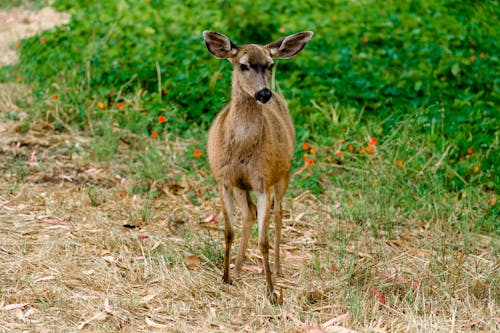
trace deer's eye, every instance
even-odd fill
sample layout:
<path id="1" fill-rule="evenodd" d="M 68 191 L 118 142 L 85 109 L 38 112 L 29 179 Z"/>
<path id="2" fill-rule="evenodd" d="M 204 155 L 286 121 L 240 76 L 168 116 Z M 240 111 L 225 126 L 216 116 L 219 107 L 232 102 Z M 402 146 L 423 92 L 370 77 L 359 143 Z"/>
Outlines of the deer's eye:
<path id="1" fill-rule="evenodd" d="M 240 64 L 240 70 L 245 71 L 249 70 L 249 66 L 245 64 Z"/>

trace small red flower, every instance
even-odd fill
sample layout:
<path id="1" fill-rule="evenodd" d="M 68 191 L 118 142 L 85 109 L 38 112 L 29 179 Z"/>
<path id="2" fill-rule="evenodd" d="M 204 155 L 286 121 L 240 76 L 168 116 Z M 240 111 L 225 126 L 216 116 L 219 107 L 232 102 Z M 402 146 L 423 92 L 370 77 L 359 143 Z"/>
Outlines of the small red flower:
<path id="1" fill-rule="evenodd" d="M 46 38 L 45 37 L 41 37 L 39 41 L 41 44 L 45 44 L 46 42 Z"/>
<path id="2" fill-rule="evenodd" d="M 371 139 L 369 144 L 373 146 L 376 145 L 377 141 L 377 140 L 375 137 Z"/>
<path id="3" fill-rule="evenodd" d="M 473 62 L 476 60 L 476 56 L 475 55 L 471 55 L 470 57 L 470 61 Z"/>
<path id="4" fill-rule="evenodd" d="M 57 99 L 57 95 L 53 95 L 52 94 L 51 101 L 56 101 Z"/>
<path id="5" fill-rule="evenodd" d="M 158 133 L 156 132 L 152 132 L 151 135 L 152 138 L 157 138 L 158 137 Z"/>
<path id="6" fill-rule="evenodd" d="M 340 149 L 339 152 L 338 150 L 336 154 L 337 156 L 337 157 L 341 158 L 343 155 L 343 153 Z"/>
<path id="7" fill-rule="evenodd" d="M 313 159 L 310 159 L 306 161 L 306 165 L 309 166 L 314 166 L 315 163 Z"/>
<path id="8" fill-rule="evenodd" d="M 348 150 L 352 152 L 354 149 L 355 148 L 351 145 L 348 145 Z"/>
<path id="9" fill-rule="evenodd" d="M 118 105 L 118 109 L 123 109 L 124 105 L 124 102 L 119 102 Z"/>
<path id="10" fill-rule="evenodd" d="M 473 147 L 469 147 L 467 151 L 470 155 L 471 154 L 474 152 L 474 148 Z"/>
<path id="11" fill-rule="evenodd" d="M 306 142 L 304 144 L 303 142 L 302 149 L 304 150 L 308 150 L 310 148 L 310 144 Z"/>
<path id="12" fill-rule="evenodd" d="M 158 117 L 158 122 L 160 123 L 164 123 L 166 122 L 166 118 L 162 115 Z"/>
<path id="13" fill-rule="evenodd" d="M 197 158 L 201 157 L 202 153 L 203 152 L 199 149 L 195 149 L 193 154 L 195 158 Z"/>

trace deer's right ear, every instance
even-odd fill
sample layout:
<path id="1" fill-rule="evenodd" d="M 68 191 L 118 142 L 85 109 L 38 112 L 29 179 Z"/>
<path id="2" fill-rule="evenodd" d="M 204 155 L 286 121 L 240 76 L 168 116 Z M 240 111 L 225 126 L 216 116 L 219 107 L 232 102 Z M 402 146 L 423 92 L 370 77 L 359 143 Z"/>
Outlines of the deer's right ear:
<path id="1" fill-rule="evenodd" d="M 216 32 L 208 31 L 204 31 L 203 35 L 207 49 L 217 58 L 225 59 L 234 57 L 238 51 L 238 47 L 230 41 L 228 37 L 222 34 Z"/>

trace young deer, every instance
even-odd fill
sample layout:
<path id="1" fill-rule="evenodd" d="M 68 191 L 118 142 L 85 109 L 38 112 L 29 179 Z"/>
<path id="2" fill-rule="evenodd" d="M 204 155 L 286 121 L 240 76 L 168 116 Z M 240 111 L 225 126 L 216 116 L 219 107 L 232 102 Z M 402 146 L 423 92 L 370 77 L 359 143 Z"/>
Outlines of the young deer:
<path id="1" fill-rule="evenodd" d="M 256 214 L 258 222 L 258 244 L 262 257 L 267 287 L 271 301 L 279 302 L 278 296 L 274 289 L 270 271 L 268 233 L 272 191 L 274 201 L 275 241 L 274 245 L 275 263 L 275 274 L 281 274 L 279 247 L 282 223 L 282 212 L 281 201 L 288 186 L 292 156 L 294 151 L 295 133 L 292 120 L 285 100 L 278 94 L 270 90 L 269 84 L 274 58 L 289 58 L 300 52 L 312 36 L 313 32 L 302 32 L 282 38 L 264 46 L 249 44 L 237 46 L 227 37 L 216 32 L 204 31 L 203 35 L 208 50 L 217 58 L 227 59 L 233 64 L 232 87 L 232 99 L 216 117 L 209 131 L 208 144 L 208 156 L 211 168 L 220 185 L 219 189 L 225 223 L 225 247 L 223 281 L 227 283 L 231 282 L 229 270 L 231 247 L 234 239 L 233 222 L 233 198 L 235 197 L 242 211 L 243 218 L 242 237 L 235 264 L 235 275 L 240 274 L 250 233 Z M 257 207 L 252 201 L 250 195 L 251 190 L 256 191 Z"/>

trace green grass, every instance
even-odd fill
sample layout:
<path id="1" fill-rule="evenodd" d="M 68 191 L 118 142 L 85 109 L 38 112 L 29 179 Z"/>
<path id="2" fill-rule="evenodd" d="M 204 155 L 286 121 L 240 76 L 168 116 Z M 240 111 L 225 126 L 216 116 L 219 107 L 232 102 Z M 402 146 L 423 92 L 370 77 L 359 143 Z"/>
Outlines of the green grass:
<path id="1" fill-rule="evenodd" d="M 415 1 L 334 1 L 321 3 L 265 1 L 241 2 L 217 1 L 204 3 L 172 1 L 78 1 L 56 0 L 53 6 L 73 14 L 70 24 L 21 41 L 21 63 L 0 69 L 0 81 L 14 81 L 18 78 L 32 87 L 34 103 L 26 107 L 31 115 L 24 123 L 27 132 L 33 119 L 46 119 L 60 132 L 82 131 L 94 138 L 88 159 L 100 161 L 113 159 L 127 144 L 128 164 L 138 182 L 133 191 L 148 194 L 151 182 L 176 181 L 183 175 L 213 183 L 207 164 L 204 148 L 207 127 L 217 111 L 229 100 L 230 63 L 215 60 L 205 49 L 200 33 L 207 28 L 228 34 L 236 42 L 266 42 L 292 32 L 311 29 L 316 34 L 304 51 L 294 59 L 278 61 L 277 84 L 287 98 L 296 125 L 298 141 L 290 192 L 293 196 L 307 189 L 319 197 L 332 196 L 331 188 L 340 189 L 333 199 L 346 208 L 348 219 L 370 224 L 372 233 L 389 232 L 405 223 L 390 218 L 401 213 L 409 221 L 444 221 L 443 230 L 475 231 L 500 234 L 497 197 L 500 190 L 499 159 L 500 89 L 499 26 L 487 23 L 500 20 L 499 1 L 461 4 L 451 0 Z M 179 136 L 185 142 L 181 155 L 172 145 Z M 300 145 L 307 141 L 317 152 L 304 151 Z M 371 138 L 378 139 L 373 152 L 367 151 Z M 203 149 L 202 158 L 193 158 L 194 149 Z M 303 170 L 304 159 L 316 162 Z M 158 116 L 164 116 L 167 121 L 159 124 Z M 158 139 L 151 139 L 152 133 L 158 133 Z"/>

